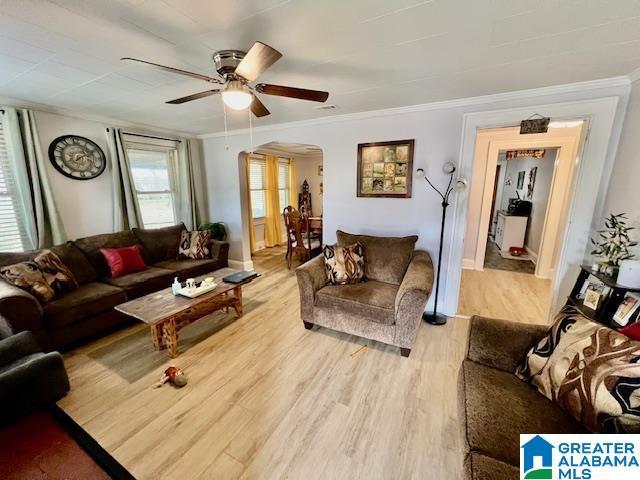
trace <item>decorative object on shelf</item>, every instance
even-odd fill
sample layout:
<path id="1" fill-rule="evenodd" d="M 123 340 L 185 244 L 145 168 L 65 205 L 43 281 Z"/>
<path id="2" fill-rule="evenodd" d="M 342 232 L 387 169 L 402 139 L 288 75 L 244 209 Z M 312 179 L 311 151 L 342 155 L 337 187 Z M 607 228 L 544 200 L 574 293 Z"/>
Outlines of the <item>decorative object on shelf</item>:
<path id="1" fill-rule="evenodd" d="M 411 187 L 414 144 L 414 139 L 406 140 L 358 144 L 357 191 L 357 197 L 404 198 L 411 198 Z"/>
<path id="2" fill-rule="evenodd" d="M 627 259 L 620 262 L 619 269 L 619 273 L 617 279 L 618 284 L 626 287 L 633 288 L 640 288 L 640 261 Z"/>
<path id="3" fill-rule="evenodd" d="M 299 193 L 298 200 L 298 209 L 300 213 L 303 217 L 308 217 L 313 216 L 312 211 L 312 204 L 311 195 L 309 189 L 309 185 L 306 178 L 302 186 L 302 192 Z"/>
<path id="4" fill-rule="evenodd" d="M 446 210 L 449 205 L 450 194 L 455 191 L 463 191 L 467 186 L 467 180 L 464 178 L 458 178 L 454 180 L 454 174 L 456 171 L 456 165 L 452 162 L 447 162 L 443 165 L 442 172 L 449 176 L 449 180 L 446 189 L 440 191 L 429 179 L 422 168 L 417 169 L 417 173 L 424 178 L 427 182 L 438 194 L 442 199 L 442 212 L 438 259 L 436 279 L 436 287 L 433 313 L 423 313 L 423 319 L 429 323 L 435 325 L 443 325 L 447 322 L 447 317 L 437 312 L 442 257 L 444 232 L 446 217 Z"/>
<path id="5" fill-rule="evenodd" d="M 640 295 L 630 292 L 628 292 L 618 307 L 613 317 L 613 319 L 618 325 L 623 326 L 633 323 L 637 320 L 638 309 L 640 306 Z"/>
<path id="6" fill-rule="evenodd" d="M 592 244 L 596 247 L 591 251 L 591 255 L 595 255 L 605 260 L 605 272 L 611 276 L 617 275 L 619 267 L 621 261 L 634 258 L 635 254 L 629 252 L 629 248 L 635 246 L 639 243 L 630 239 L 630 232 L 636 228 L 629 226 L 626 221 L 627 218 L 624 212 L 619 214 L 610 214 L 605 221 L 605 228 L 598 231 L 598 239 L 591 239 Z"/>
<path id="7" fill-rule="evenodd" d="M 318 168 L 318 176 L 323 176 L 323 165 L 319 165 Z"/>
<path id="8" fill-rule="evenodd" d="M 524 188 L 525 172 L 526 171 L 520 171 L 519 173 L 518 171 L 517 190 L 521 190 Z"/>
<path id="9" fill-rule="evenodd" d="M 529 173 L 529 176 L 527 188 L 527 198 L 528 200 L 532 200 L 537 172 L 537 165 L 536 167 L 532 167 Z"/>
<path id="10" fill-rule="evenodd" d="M 51 162 L 57 171 L 69 178 L 80 180 L 89 180 L 97 177 L 104 172 L 106 165 L 106 159 L 104 153 L 96 143 L 84 137 L 73 135 L 63 135 L 53 140 L 49 147 L 48 153 Z"/>
<path id="11" fill-rule="evenodd" d="M 550 117 L 545 117 L 541 115 L 536 113 L 527 119 L 521 121 L 520 130 L 520 134 L 529 134 L 546 133 L 548 130 L 548 126 L 550 122 Z"/>

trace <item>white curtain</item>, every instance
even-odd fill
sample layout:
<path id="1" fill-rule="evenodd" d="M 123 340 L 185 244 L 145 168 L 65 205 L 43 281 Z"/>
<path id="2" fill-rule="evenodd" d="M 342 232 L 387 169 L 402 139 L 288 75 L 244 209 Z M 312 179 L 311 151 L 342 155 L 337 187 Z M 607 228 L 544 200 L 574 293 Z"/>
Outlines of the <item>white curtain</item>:
<path id="1" fill-rule="evenodd" d="M 137 199 L 128 157 L 122 136 L 121 130 L 116 128 L 107 128 L 106 132 L 107 146 L 112 172 L 113 206 L 113 228 L 115 232 L 143 226 L 142 219 Z"/>
<path id="2" fill-rule="evenodd" d="M 36 125 L 35 113 L 27 109 L 6 108 L 5 113 L 7 117 L 8 135 L 8 147 L 9 159 L 16 176 L 16 186 L 18 200 L 28 242 L 30 248 L 43 248 L 62 243 L 66 241 L 67 237 L 61 217 L 58 211 L 46 168 L 47 159 L 41 151 L 41 145 Z"/>

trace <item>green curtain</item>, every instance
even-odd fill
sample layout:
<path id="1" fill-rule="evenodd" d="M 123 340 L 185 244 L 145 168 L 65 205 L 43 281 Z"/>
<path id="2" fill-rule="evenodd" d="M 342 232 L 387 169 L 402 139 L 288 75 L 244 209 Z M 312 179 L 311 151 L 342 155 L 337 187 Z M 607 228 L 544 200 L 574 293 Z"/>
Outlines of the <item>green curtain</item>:
<path id="1" fill-rule="evenodd" d="M 200 188 L 205 180 L 199 155 L 197 150 L 198 146 L 193 139 L 182 139 L 177 148 L 178 162 L 179 195 L 179 210 L 180 218 L 189 230 L 194 230 L 207 221 L 206 215 L 204 211 L 204 204 L 205 202 L 203 197 L 204 189 Z"/>
<path id="2" fill-rule="evenodd" d="M 112 174 L 113 204 L 113 229 L 115 232 L 143 226 L 142 219 L 136 195 L 128 157 L 122 136 L 121 130 L 116 128 L 106 128 L 106 135 L 108 155 L 110 159 Z"/>
<path id="3" fill-rule="evenodd" d="M 6 111 L 9 134 L 9 156 L 16 172 L 18 195 L 26 228 L 27 236 L 32 248 L 43 248 L 62 243 L 67 240 L 66 234 L 62 220 L 57 208 L 46 168 L 47 159 L 42 152 L 34 112 L 27 109 L 18 109 L 8 108 Z"/>

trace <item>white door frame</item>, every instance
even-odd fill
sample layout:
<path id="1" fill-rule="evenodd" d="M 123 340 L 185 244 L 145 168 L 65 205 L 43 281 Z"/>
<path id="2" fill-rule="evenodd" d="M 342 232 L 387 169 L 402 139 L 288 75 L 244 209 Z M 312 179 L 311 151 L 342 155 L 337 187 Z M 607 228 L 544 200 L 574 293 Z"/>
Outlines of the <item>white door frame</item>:
<path id="1" fill-rule="evenodd" d="M 458 168 L 461 176 L 471 178 L 477 130 L 484 128 L 497 128 L 516 125 L 523 119 L 539 114 L 555 119 L 580 118 L 588 119 L 590 128 L 583 150 L 583 154 L 576 159 L 576 170 L 574 176 L 574 193 L 567 210 L 568 217 L 554 275 L 554 282 L 557 287 L 552 293 L 552 312 L 564 303 L 564 298 L 568 295 L 587 252 L 589 235 L 593 218 L 597 208 L 597 199 L 607 161 L 613 162 L 615 146 L 609 150 L 619 97 L 606 97 L 599 99 L 525 107 L 503 110 L 464 114 L 461 146 Z M 467 219 L 468 202 L 466 196 L 459 194 L 455 200 L 451 232 L 451 244 L 442 263 L 447 269 L 444 305 L 449 316 L 455 315 L 458 304 Z"/>

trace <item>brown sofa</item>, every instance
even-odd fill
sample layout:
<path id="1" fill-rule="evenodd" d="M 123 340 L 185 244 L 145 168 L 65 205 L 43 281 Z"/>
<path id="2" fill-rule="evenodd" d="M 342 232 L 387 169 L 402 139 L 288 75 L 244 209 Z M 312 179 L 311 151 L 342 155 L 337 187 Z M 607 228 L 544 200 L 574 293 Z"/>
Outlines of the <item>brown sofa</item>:
<path id="1" fill-rule="evenodd" d="M 514 374 L 518 365 L 528 351 L 548 330 L 547 326 L 523 324 L 473 316 L 471 323 L 467 355 L 461 367 L 459 379 L 459 402 L 464 438 L 468 446 L 465 461 L 465 480 L 511 480 L 519 477 L 520 440 L 520 433 L 541 434 L 588 433 L 586 429 L 556 404 L 542 395 L 534 388 L 517 378 Z"/>
<path id="2" fill-rule="evenodd" d="M 45 305 L 41 304 L 29 293 L 0 279 L 0 314 L 6 318 L 15 333 L 29 329 L 42 345 L 48 349 L 64 350 L 81 341 L 109 331 L 128 322 L 127 318 L 112 308 L 117 305 L 131 299 L 168 287 L 175 276 L 185 278 L 202 274 L 228 266 L 228 243 L 212 240 L 212 258 L 201 260 L 177 260 L 178 245 L 184 224 L 158 229 L 137 229 L 83 238 L 50 248 L 74 274 L 80 287 Z M 100 248 L 115 248 L 139 244 L 145 262 L 148 266 L 147 270 L 111 279 L 108 266 L 100 252 Z M 16 253 L 0 253 L 0 267 L 34 258 L 41 250 Z"/>
<path id="3" fill-rule="evenodd" d="M 327 285 L 323 255 L 319 256 L 299 267 L 296 271 L 300 295 L 301 316 L 307 330 L 317 325 L 400 347 L 402 356 L 408 356 L 415 342 L 417 332 L 433 283 L 433 265 L 428 252 L 413 250 L 417 236 L 399 238 L 355 235 L 337 231 L 338 245 L 350 245 L 356 242 L 362 243 L 365 251 L 365 282 L 351 285 Z"/>

